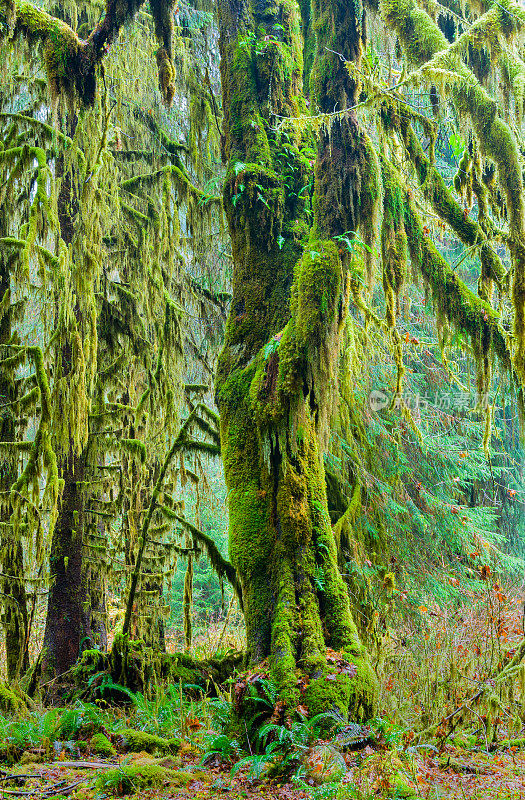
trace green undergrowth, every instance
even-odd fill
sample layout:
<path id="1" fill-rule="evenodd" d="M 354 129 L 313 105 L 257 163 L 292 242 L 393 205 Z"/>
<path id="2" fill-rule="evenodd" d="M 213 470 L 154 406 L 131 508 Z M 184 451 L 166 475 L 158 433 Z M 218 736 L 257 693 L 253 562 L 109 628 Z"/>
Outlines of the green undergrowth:
<path id="1" fill-rule="evenodd" d="M 183 738 L 193 740 L 192 720 L 197 731 L 202 726 L 225 720 L 229 712 L 229 705 L 223 701 L 206 698 L 195 700 L 185 695 L 180 685 L 159 690 L 151 700 L 138 693 L 127 697 L 127 705 L 110 706 L 107 702 L 87 703 L 78 700 L 70 707 L 44 709 L 37 707 L 24 713 L 0 715 L 0 760 L 15 763 L 23 759 L 25 753 L 33 753 L 43 758 L 65 749 L 74 756 L 90 754 L 111 758 L 122 752 L 143 752 L 162 755 L 177 754 Z"/>
<path id="2" fill-rule="evenodd" d="M 168 789 L 187 786 L 189 782 L 196 779 L 197 775 L 181 770 L 174 770 L 159 764 L 149 763 L 136 763 L 132 765 L 122 765 L 116 769 L 104 771 L 98 779 L 96 786 L 97 790 L 106 794 L 120 796 L 132 794 L 145 789 Z"/>

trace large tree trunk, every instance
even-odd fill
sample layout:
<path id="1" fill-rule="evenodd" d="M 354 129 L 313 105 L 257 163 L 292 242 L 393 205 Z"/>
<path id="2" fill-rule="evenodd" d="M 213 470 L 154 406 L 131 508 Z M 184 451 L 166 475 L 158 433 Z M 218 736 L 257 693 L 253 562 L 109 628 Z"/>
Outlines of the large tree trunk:
<path id="1" fill-rule="evenodd" d="M 232 238 L 234 265 L 232 306 L 217 378 L 216 395 L 221 414 L 221 438 L 229 501 L 231 556 L 242 582 L 250 664 L 257 664 L 269 657 L 271 677 L 289 710 L 301 703 L 313 715 L 330 709 L 342 717 L 367 717 L 375 706 L 376 682 L 352 618 L 346 586 L 338 569 L 336 546 L 328 513 L 323 462 L 330 418 L 337 395 L 338 359 L 346 309 L 346 266 L 331 236 L 357 229 L 358 171 L 363 165 L 363 139 L 350 115 L 331 129 L 335 136 L 335 163 L 330 160 L 327 138 L 322 139 L 316 165 L 313 225 L 306 190 L 311 174 L 312 135 L 279 135 L 269 126 L 273 114 L 292 116 L 306 109 L 302 95 L 302 50 L 300 10 L 295 1 L 219 0 L 224 117 L 225 123 L 224 148 L 229 163 L 225 189 L 225 206 Z M 344 0 L 333 2 L 316 16 L 319 54 L 333 44 L 334 24 L 350 21 L 357 44 L 350 54 L 359 53 L 359 32 Z M 329 102 L 323 77 L 324 57 L 317 57 L 313 78 L 320 107 Z M 353 100 L 353 84 L 338 73 L 338 102 L 343 109 Z M 343 651 L 338 659 L 327 650 Z"/>
<path id="2" fill-rule="evenodd" d="M 64 483 L 58 516 L 52 535 L 50 555 L 50 588 L 42 654 L 42 678 L 47 681 L 60 676 L 72 667 L 84 649 L 104 646 L 107 641 L 105 626 L 105 581 L 100 571 L 84 557 L 89 532 L 87 503 L 93 468 L 90 462 L 89 443 L 79 446 L 81 435 L 74 427 L 78 420 L 70 421 L 62 428 L 64 440 L 55 442 L 59 457 L 59 474 Z M 76 329 L 66 329 L 55 356 L 54 383 L 78 381 L 78 346 L 75 342 L 75 335 L 82 340 L 92 333 L 83 318 L 82 299 L 77 299 L 71 311 L 76 321 Z M 60 158 L 57 165 L 57 172 L 61 177 L 60 190 L 57 203 L 61 237 L 66 246 L 73 248 L 79 207 L 75 172 L 66 168 L 64 158 Z M 71 138 L 75 135 L 77 119 L 69 115 L 66 127 Z M 60 406 L 62 399 L 59 389 L 56 393 L 56 401 Z M 79 288 L 77 298 L 84 291 Z"/>

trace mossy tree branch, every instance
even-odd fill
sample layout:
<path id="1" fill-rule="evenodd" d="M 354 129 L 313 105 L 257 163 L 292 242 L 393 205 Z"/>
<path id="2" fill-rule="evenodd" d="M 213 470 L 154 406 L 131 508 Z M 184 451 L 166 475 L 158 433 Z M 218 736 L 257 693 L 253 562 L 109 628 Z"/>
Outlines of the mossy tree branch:
<path id="1" fill-rule="evenodd" d="M 438 27 L 426 12 L 420 8 L 414 0 L 382 0 L 381 9 L 384 21 L 394 29 L 410 61 L 419 66 L 423 77 L 426 72 L 430 81 L 435 71 L 445 69 L 450 76 L 450 85 L 452 101 L 459 114 L 469 118 L 483 153 L 494 161 L 498 170 L 499 181 L 505 196 L 509 225 L 508 245 L 512 263 L 513 273 L 512 295 L 514 310 L 514 368 L 521 382 L 525 384 L 525 198 L 521 162 L 515 137 L 507 124 L 499 115 L 496 101 L 489 95 L 463 61 L 460 54 L 448 42 Z"/>

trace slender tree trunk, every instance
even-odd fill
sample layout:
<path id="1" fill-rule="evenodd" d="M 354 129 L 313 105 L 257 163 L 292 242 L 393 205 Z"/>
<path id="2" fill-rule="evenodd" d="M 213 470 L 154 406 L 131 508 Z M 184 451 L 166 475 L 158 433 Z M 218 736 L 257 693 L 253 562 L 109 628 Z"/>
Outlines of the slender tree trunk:
<path id="1" fill-rule="evenodd" d="M 61 473 L 64 483 L 60 512 L 53 533 L 50 557 L 50 589 L 43 647 L 43 674 L 45 678 L 61 676 L 78 660 L 81 642 L 85 634 L 83 626 L 84 614 L 84 607 L 87 597 L 87 589 L 83 571 L 82 547 L 83 541 L 83 514 L 82 483 L 84 475 L 84 462 L 82 457 L 71 453 L 67 461 L 63 464 Z"/>
<path id="2" fill-rule="evenodd" d="M 96 647 L 103 651 L 107 650 L 108 643 L 107 630 L 107 593 L 106 578 L 99 565 L 84 558 L 83 567 L 84 581 L 87 587 L 87 596 L 83 608 L 82 621 L 83 641 L 80 649 Z M 100 536 L 105 534 L 104 526 L 99 524 Z"/>
<path id="3" fill-rule="evenodd" d="M 19 534 L 9 526 L 12 509 L 9 496 L 10 490 L 18 476 L 18 458 L 12 451 L 4 450 L 0 458 L 0 520 L 2 524 L 0 532 L 2 574 L 0 589 L 1 593 L 0 602 L 3 608 L 2 620 L 5 634 L 7 676 L 9 680 L 13 680 L 29 666 L 27 598 L 26 594 L 22 543 Z M 15 418 L 13 410 L 9 405 L 16 399 L 16 391 L 12 377 L 4 372 L 0 372 L 0 441 L 15 441 Z M 0 301 L 10 289 L 10 271 L 6 256 L 0 254 Z M 9 307 L 0 320 L 0 345 L 8 343 L 11 337 L 11 312 Z M 2 231 L 0 235 L 6 235 L 6 231 Z"/>
<path id="4" fill-rule="evenodd" d="M 274 127 L 278 116 L 295 116 L 306 109 L 302 95 L 303 68 L 300 9 L 295 2 L 219 0 L 224 121 L 224 147 L 228 165 L 225 189 L 225 206 L 232 239 L 234 265 L 232 306 L 215 389 L 221 416 L 221 440 L 229 500 L 231 556 L 242 582 L 250 664 L 254 665 L 269 657 L 271 676 L 287 708 L 306 704 L 310 714 L 331 710 L 341 716 L 367 717 L 375 706 L 376 682 L 352 618 L 346 586 L 338 569 L 336 546 L 328 513 L 323 462 L 330 418 L 337 396 L 338 360 L 346 309 L 346 269 L 332 236 L 355 229 L 356 193 L 352 180 L 362 160 L 360 136 L 355 121 L 349 117 L 336 130 L 336 162 L 332 167 L 327 149 L 328 139 L 322 137 L 315 171 L 314 220 L 306 190 L 311 180 L 314 139 L 311 134 L 277 134 Z M 324 83 L 320 60 L 339 15 L 345 17 L 346 1 L 335 2 L 326 19 L 317 11 L 318 55 L 312 79 L 321 102 Z M 352 86 L 347 81 L 338 93 L 343 109 L 352 98 Z M 335 659 L 327 650 L 341 651 Z"/>

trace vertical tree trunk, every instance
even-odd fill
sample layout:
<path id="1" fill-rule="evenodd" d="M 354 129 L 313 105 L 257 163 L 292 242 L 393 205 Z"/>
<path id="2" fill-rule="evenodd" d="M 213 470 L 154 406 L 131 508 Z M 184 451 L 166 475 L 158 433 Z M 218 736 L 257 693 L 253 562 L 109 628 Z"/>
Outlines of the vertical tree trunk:
<path id="1" fill-rule="evenodd" d="M 18 476 L 18 456 L 11 451 L 5 449 L 0 456 L 0 535 L 2 557 L 1 561 L 3 574 L 0 585 L 2 595 L 0 599 L 3 610 L 2 618 L 5 634 L 7 676 L 10 681 L 14 679 L 29 666 L 28 631 L 28 616 L 22 544 L 19 537 L 9 525 L 12 509 L 9 496 L 11 488 Z M 16 390 L 12 377 L 3 370 L 0 374 L 0 441 L 8 442 L 15 440 L 15 415 L 10 405 L 16 398 Z M 10 290 L 10 272 L 8 260 L 4 250 L 0 255 L 0 301 Z M 11 312 L 9 307 L 0 319 L 0 345 L 8 343 L 11 338 Z M 5 236 L 8 231 L 2 230 L 0 235 Z M 1 227 L 5 228 L 5 221 L 1 221 Z M 6 353 L 2 352 L 1 357 L 6 357 Z"/>
<path id="2" fill-rule="evenodd" d="M 103 613 L 96 612 L 105 608 L 105 583 L 100 573 L 84 557 L 85 544 L 88 531 L 85 487 L 89 482 L 92 472 L 89 462 L 89 444 L 85 445 L 79 452 L 75 440 L 76 433 L 69 423 L 69 441 L 57 443 L 61 457 L 59 463 L 59 474 L 64 483 L 58 517 L 53 531 L 50 554 L 50 587 L 42 656 L 42 674 L 45 680 L 58 677 L 69 670 L 84 649 L 107 642 Z M 60 159 L 57 168 L 61 181 L 58 203 L 58 215 L 62 240 L 68 247 L 74 241 L 76 218 L 79 212 L 75 175 L 65 168 L 64 159 Z M 78 380 L 78 375 L 74 374 L 74 335 L 68 330 L 56 355 L 54 379 Z M 83 332 L 82 310 L 78 299 L 72 310 L 79 331 Z M 68 135 L 74 136 L 77 123 L 76 117 L 69 117 L 67 123 Z"/>
<path id="3" fill-rule="evenodd" d="M 221 414 L 221 440 L 229 500 L 231 556 L 242 581 L 250 663 L 255 664 L 269 657 L 271 677 L 288 709 L 305 703 L 311 715 L 330 710 L 342 717 L 367 717 L 374 708 L 377 684 L 352 618 L 346 587 L 338 569 L 336 546 L 328 513 L 323 462 L 329 422 L 337 394 L 338 359 L 346 309 L 346 268 L 332 235 L 355 230 L 358 188 L 352 180 L 362 162 L 360 137 L 355 121 L 349 117 L 336 131 L 336 163 L 331 166 L 326 139 L 322 137 L 316 166 L 313 225 L 306 189 L 311 179 L 314 139 L 311 134 L 278 134 L 272 124 L 279 116 L 295 116 L 306 109 L 302 95 L 303 70 L 300 9 L 295 1 L 219 0 L 224 118 L 224 145 L 228 166 L 225 188 L 225 206 L 232 239 L 234 265 L 232 306 L 217 378 L 216 395 Z M 321 70 L 324 52 L 340 16 L 352 23 L 354 36 L 360 36 L 344 0 L 334 1 L 325 14 L 314 7 L 318 52 L 312 81 L 322 109 L 327 91 Z M 344 109 L 352 98 L 352 86 L 340 76 L 339 102 Z M 342 652 L 338 660 L 328 654 L 328 648 Z"/>
<path id="4" fill-rule="evenodd" d="M 43 647 L 42 675 L 47 679 L 62 675 L 75 663 L 79 655 L 81 642 L 85 635 L 83 623 L 84 619 L 84 607 L 87 597 L 87 590 L 83 568 L 83 510 L 82 485 L 85 469 L 82 454 L 78 456 L 71 452 L 67 461 L 62 464 L 61 475 L 64 481 L 64 487 L 59 514 L 53 533 L 50 557 L 50 589 Z"/>

